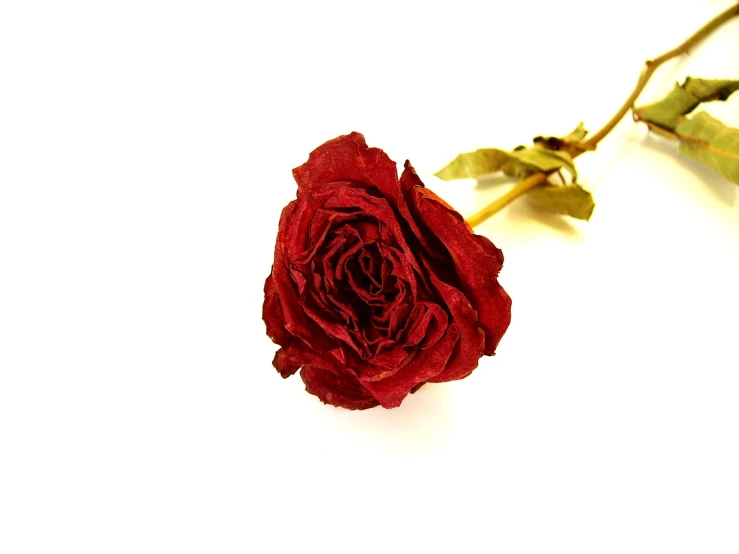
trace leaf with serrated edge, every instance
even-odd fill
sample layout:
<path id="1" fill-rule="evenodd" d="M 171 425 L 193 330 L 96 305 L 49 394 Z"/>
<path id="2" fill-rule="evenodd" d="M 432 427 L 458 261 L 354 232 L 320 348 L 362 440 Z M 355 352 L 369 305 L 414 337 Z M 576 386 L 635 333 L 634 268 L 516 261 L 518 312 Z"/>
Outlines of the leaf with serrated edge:
<path id="1" fill-rule="evenodd" d="M 689 118 L 684 118 L 676 127 L 676 133 L 680 141 L 679 151 L 706 166 L 717 171 L 734 183 L 739 184 L 739 129 L 729 127 L 705 112 L 700 112 Z"/>
<path id="2" fill-rule="evenodd" d="M 529 191 L 526 195 L 535 206 L 553 213 L 567 215 L 574 218 L 585 220 L 589 220 L 592 214 L 595 204 L 590 192 L 575 184 L 558 186 L 556 185 L 547 185 L 538 187 Z"/>

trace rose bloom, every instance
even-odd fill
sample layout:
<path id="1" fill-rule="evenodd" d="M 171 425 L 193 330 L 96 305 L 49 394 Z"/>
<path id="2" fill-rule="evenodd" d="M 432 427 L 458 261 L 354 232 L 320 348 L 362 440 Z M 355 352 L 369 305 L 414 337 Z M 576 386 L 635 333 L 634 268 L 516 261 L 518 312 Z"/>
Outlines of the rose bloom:
<path id="1" fill-rule="evenodd" d="M 424 384 L 462 379 L 474 371 L 482 354 L 492 356 L 510 321 L 511 300 L 497 280 L 504 256 L 486 237 L 475 235 L 460 214 L 424 186 L 408 161 L 399 180 L 395 163 L 380 149 L 368 148 L 361 133 L 352 133 L 326 142 L 311 153 L 306 163 L 292 171 L 298 186 L 297 197 L 283 209 L 279 224 L 271 275 L 266 279 L 263 315 L 269 337 L 280 346 L 272 364 L 285 379 L 299 369 L 307 391 L 326 403 L 350 409 L 366 409 L 379 404 L 386 408 L 398 407 L 406 396 Z"/>

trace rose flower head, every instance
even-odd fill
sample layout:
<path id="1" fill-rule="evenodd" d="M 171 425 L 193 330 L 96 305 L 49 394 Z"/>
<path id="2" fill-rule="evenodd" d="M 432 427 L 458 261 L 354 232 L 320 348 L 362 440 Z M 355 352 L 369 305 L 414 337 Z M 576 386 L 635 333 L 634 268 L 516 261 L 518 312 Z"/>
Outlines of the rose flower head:
<path id="1" fill-rule="evenodd" d="M 398 407 L 406 396 L 426 383 L 443 382 L 465 378 L 477 367 L 480 356 L 493 354 L 510 321 L 511 300 L 497 281 L 504 255 L 486 237 L 475 235 L 461 216 L 434 193 L 426 189 L 408 161 L 399 180 L 395 163 L 380 149 L 368 148 L 361 133 L 353 133 L 330 140 L 313 151 L 305 164 L 292 171 L 298 186 L 297 197 L 283 209 L 279 224 L 272 270 L 265 284 L 264 319 L 269 337 L 280 346 L 272 364 L 285 379 L 299 370 L 307 391 L 326 403 L 350 409 L 366 409 L 379 404 L 386 408 Z"/>

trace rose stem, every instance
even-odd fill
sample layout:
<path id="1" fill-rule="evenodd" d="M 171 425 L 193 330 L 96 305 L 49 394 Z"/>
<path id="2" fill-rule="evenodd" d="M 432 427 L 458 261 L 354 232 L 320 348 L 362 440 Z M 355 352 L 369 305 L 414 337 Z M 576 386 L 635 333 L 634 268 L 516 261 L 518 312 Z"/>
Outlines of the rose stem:
<path id="1" fill-rule="evenodd" d="M 641 74 L 633 91 L 624 103 L 608 122 L 597 132 L 580 145 L 572 145 L 570 152 L 573 158 L 586 151 L 593 151 L 597 145 L 618 123 L 634 104 L 638 97 L 657 68 L 667 61 L 684 53 L 688 53 L 693 46 L 724 23 L 739 14 L 739 2 L 723 12 L 707 23 L 680 45 L 652 60 L 647 60 Z M 554 171 L 536 173 L 522 180 L 506 193 L 495 200 L 467 219 L 467 223 L 472 227 L 477 226 L 527 192 L 545 182 Z"/>

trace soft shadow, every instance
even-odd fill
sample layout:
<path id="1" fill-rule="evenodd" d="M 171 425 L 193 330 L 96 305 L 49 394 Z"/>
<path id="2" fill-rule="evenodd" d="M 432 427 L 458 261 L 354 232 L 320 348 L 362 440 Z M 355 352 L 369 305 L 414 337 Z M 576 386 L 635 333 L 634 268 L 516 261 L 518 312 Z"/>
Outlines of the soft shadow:
<path id="1" fill-rule="evenodd" d="M 476 179 L 475 190 L 481 191 L 488 190 L 507 184 L 511 184 L 515 182 L 513 179 L 501 173 L 497 173 Z"/>
<path id="2" fill-rule="evenodd" d="M 455 414 L 453 402 L 447 385 L 443 383 L 425 385 L 414 394 L 408 396 L 399 408 L 385 409 L 378 407 L 362 411 L 344 411 L 336 420 L 338 425 L 349 427 L 352 434 L 361 434 L 364 442 L 380 452 L 411 457 L 427 455 L 444 449 L 454 434 L 455 424 Z M 339 414 L 333 412 L 334 417 Z"/>
<path id="3" fill-rule="evenodd" d="M 519 229 L 524 225 L 531 225 L 532 221 L 543 225 L 570 238 L 577 239 L 583 238 L 579 228 L 572 224 L 567 216 L 555 214 L 538 208 L 524 198 L 519 201 L 513 203 L 508 207 L 507 216 L 508 221 Z M 499 187 L 503 185 L 511 185 L 514 181 L 509 177 L 502 174 L 496 174 L 478 179 L 475 186 L 475 190 L 482 191 Z"/>
<path id="4" fill-rule="evenodd" d="M 507 221 L 517 229 L 521 229 L 533 222 L 539 223 L 571 239 L 579 240 L 583 239 L 581 230 L 570 221 L 567 216 L 554 214 L 538 208 L 529 203 L 525 198 L 510 205 L 507 212 Z"/>
<path id="5" fill-rule="evenodd" d="M 708 189 L 722 202 L 733 207 L 736 201 L 737 189 L 737 185 L 731 182 L 720 174 L 679 153 L 676 142 L 656 136 L 652 133 L 648 133 L 642 139 L 632 138 L 633 142 L 637 142 L 642 146 L 644 146 L 659 154 L 673 159 L 677 159 L 684 167 L 692 172 L 704 182 L 706 183 Z"/>

